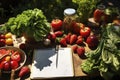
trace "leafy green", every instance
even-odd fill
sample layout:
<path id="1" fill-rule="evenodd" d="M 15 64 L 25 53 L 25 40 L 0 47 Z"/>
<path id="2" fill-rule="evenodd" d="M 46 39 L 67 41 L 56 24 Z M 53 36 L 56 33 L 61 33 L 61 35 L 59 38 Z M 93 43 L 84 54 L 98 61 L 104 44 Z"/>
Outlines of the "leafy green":
<path id="1" fill-rule="evenodd" d="M 20 14 L 19 14 L 15 17 L 10 18 L 8 21 L 8 22 L 5 23 L 4 29 L 8 30 L 7 31 L 12 33 L 16 35 L 17 36 L 23 36 L 21 35 L 25 34 L 30 37 L 32 37 L 37 41 L 42 41 L 45 36 L 50 32 L 50 25 L 47 21 L 47 20 L 42 11 L 43 10 L 40 10 L 36 8 L 33 10 L 28 10 L 24 11 Z"/>
<path id="2" fill-rule="evenodd" d="M 86 53 L 87 59 L 84 63 L 81 64 L 81 67 L 83 71 L 89 74 L 94 73 L 96 73 L 96 69 L 98 73 L 99 71 L 100 73 L 100 74 L 105 80 L 109 80 L 115 75 L 120 75 L 120 50 L 119 46 L 120 42 L 120 36 L 119 34 L 120 26 L 117 26 L 117 29 L 116 26 L 117 25 L 115 25 L 111 23 L 107 24 L 106 26 L 102 26 L 102 34 L 100 43 L 97 48 L 96 50 L 92 50 Z"/>
<path id="3" fill-rule="evenodd" d="M 96 7 L 97 3 L 101 0 L 73 0 L 74 3 L 78 4 L 77 12 L 79 16 L 81 22 L 85 23 L 88 19 L 89 18 L 91 17 L 93 12 Z"/>

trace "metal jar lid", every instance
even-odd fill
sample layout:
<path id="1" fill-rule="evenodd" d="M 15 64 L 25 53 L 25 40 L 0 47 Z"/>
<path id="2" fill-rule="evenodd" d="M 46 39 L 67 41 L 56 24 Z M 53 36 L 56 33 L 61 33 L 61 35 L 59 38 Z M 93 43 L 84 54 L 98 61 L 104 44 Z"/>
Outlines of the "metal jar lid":
<path id="1" fill-rule="evenodd" d="M 76 10 L 72 8 L 68 8 L 64 10 L 64 15 L 69 15 L 67 16 L 74 15 L 76 12 Z"/>

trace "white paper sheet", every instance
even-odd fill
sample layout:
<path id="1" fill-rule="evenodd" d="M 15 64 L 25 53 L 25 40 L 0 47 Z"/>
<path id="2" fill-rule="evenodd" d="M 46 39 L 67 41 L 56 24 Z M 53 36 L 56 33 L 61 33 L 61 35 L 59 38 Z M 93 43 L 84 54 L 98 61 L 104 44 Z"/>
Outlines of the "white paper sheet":
<path id="1" fill-rule="evenodd" d="M 50 49 L 46 48 L 48 49 L 36 49 L 34 52 L 34 54 L 33 61 L 31 69 L 31 79 L 35 79 L 48 78 L 63 77 L 70 77 L 74 76 L 73 64 L 72 55 L 71 48 L 59 48 L 58 55 L 58 64 L 56 67 L 56 61 L 57 63 L 56 59 L 57 57 L 57 53 L 55 53 L 55 49 L 53 48 L 48 48 Z"/>

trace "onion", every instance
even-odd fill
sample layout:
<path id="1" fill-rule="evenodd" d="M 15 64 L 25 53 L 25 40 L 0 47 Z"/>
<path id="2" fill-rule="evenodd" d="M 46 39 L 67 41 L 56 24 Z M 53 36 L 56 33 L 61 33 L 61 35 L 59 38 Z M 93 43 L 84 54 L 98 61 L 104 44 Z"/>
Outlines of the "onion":
<path id="1" fill-rule="evenodd" d="M 45 39 L 44 41 L 44 45 L 47 46 L 51 44 L 51 40 L 49 39 Z"/>

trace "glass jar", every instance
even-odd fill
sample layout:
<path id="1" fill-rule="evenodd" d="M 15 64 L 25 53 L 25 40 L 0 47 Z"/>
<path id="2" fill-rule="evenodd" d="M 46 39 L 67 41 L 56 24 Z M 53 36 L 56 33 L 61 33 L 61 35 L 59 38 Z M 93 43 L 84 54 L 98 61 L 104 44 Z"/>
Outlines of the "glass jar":
<path id="1" fill-rule="evenodd" d="M 94 21 L 98 23 L 105 22 L 106 20 L 105 7 L 104 5 L 98 5 L 96 10 L 94 11 L 93 15 Z"/>
<path id="2" fill-rule="evenodd" d="M 64 10 L 64 16 L 63 25 L 63 29 L 65 32 L 66 33 L 72 32 L 72 27 L 76 21 L 78 16 L 77 17 L 76 10 L 72 8 L 68 8 Z"/>

